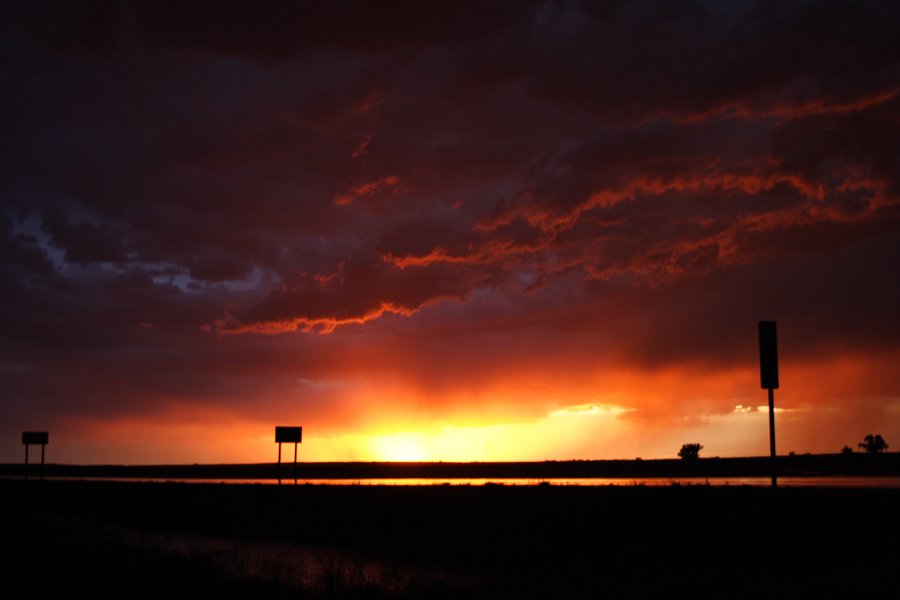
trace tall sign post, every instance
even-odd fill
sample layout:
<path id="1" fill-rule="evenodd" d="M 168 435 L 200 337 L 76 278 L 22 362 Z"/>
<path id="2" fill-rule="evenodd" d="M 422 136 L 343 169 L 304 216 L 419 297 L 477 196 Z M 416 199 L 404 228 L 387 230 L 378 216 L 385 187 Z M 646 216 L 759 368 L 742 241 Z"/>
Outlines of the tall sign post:
<path id="1" fill-rule="evenodd" d="M 768 390 L 769 422 L 771 466 L 771 478 L 772 488 L 777 486 L 775 427 L 774 390 L 779 388 L 777 348 L 776 325 L 775 321 L 759 321 L 759 341 L 761 388 Z"/>
<path id="2" fill-rule="evenodd" d="M 281 482 L 281 443 L 294 443 L 294 462 L 293 471 L 295 485 L 297 480 L 296 475 L 297 451 L 297 445 L 302 442 L 302 427 L 288 426 L 275 426 L 275 441 L 278 445 L 278 476 L 279 486 Z"/>
<path id="3" fill-rule="evenodd" d="M 22 443 L 25 447 L 25 479 L 28 479 L 29 445 L 41 445 L 41 466 L 40 477 L 43 481 L 45 452 L 45 447 L 49 441 L 49 432 L 40 432 L 31 431 L 22 433 Z"/>

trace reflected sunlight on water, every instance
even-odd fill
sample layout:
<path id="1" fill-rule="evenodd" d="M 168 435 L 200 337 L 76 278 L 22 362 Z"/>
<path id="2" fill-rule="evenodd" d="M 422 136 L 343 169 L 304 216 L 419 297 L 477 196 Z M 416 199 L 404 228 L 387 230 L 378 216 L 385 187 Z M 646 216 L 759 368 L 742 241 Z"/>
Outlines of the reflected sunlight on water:
<path id="1" fill-rule="evenodd" d="M 524 486 L 550 485 L 559 486 L 743 486 L 766 487 L 770 485 L 769 477 L 716 477 L 674 478 L 661 477 L 657 478 L 547 478 L 543 479 L 525 478 L 390 478 L 342 479 L 282 479 L 280 485 L 397 486 L 483 486 L 487 485 Z M 778 477 L 779 486 L 790 487 L 867 488 L 900 488 L 900 476 L 888 477 Z M 279 479 L 169 478 L 51 477 L 47 480 L 112 481 L 166 483 L 278 485 Z"/>

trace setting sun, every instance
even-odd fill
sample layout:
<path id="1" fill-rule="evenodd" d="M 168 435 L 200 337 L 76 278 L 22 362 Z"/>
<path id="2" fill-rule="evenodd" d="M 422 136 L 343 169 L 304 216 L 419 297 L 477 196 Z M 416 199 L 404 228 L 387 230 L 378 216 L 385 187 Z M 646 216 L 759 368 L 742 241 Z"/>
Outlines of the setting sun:
<path id="1" fill-rule="evenodd" d="M 374 460 L 408 462 L 425 461 L 429 458 L 421 442 L 421 435 L 414 433 L 399 433 L 371 438 L 371 453 Z"/>

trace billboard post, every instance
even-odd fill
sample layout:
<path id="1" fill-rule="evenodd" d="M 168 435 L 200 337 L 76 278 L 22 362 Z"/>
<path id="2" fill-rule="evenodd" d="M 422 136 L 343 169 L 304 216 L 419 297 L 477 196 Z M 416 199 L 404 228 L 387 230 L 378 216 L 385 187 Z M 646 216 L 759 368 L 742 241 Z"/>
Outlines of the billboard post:
<path id="1" fill-rule="evenodd" d="M 278 445 L 278 477 L 279 485 L 281 482 L 281 443 L 294 443 L 294 463 L 293 471 L 295 485 L 297 480 L 296 475 L 297 451 L 297 445 L 302 442 L 302 427 L 296 426 L 275 426 L 275 441 Z"/>
<path id="2" fill-rule="evenodd" d="M 771 469 L 771 478 L 772 488 L 777 487 L 777 478 L 776 459 L 774 390 L 779 387 L 776 325 L 775 321 L 759 321 L 759 330 L 760 374 L 761 388 L 768 390 L 768 396 Z"/>
<path id="3" fill-rule="evenodd" d="M 49 433 L 44 431 L 28 431 L 22 433 L 22 443 L 25 447 L 25 479 L 28 479 L 29 445 L 41 445 L 41 466 L 40 477 L 43 481 L 45 454 L 45 448 L 49 441 Z"/>

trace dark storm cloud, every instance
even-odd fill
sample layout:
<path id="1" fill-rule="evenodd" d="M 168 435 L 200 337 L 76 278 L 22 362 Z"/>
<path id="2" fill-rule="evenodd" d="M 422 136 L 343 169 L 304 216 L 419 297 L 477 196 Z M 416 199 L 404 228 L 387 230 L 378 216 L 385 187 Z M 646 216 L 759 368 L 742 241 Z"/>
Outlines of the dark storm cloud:
<path id="1" fill-rule="evenodd" d="M 488 3 L 440 1 L 425 3 L 410 1 L 379 4 L 356 0 L 329 3 L 276 1 L 263 3 L 250 9 L 247 5 L 212 2 L 184 3 L 141 2 L 136 4 L 141 37 L 153 43 L 181 48 L 223 52 L 267 58 L 286 58 L 303 51 L 319 47 L 336 47 L 358 52 L 374 52 L 403 48 L 415 50 L 436 45 L 460 45 L 491 34 L 517 15 L 527 14 L 531 3 L 506 1 Z"/>
<path id="2" fill-rule="evenodd" d="M 437 1 L 426 3 L 406 1 L 381 4 L 355 0 L 324 3 L 271 0 L 254 4 L 203 1 L 187 3 L 175 2 L 101 0 L 84 2 L 27 3 L 13 13 L 35 32 L 38 39 L 53 48 L 77 49 L 96 54 L 107 54 L 113 51 L 121 35 L 121 29 L 132 20 L 138 39 L 147 44 L 184 50 L 225 53 L 271 60 L 283 60 L 315 48 L 334 47 L 357 52 L 374 52 L 405 48 L 412 50 L 439 45 L 461 45 L 492 34 L 511 20 L 529 14 L 533 2 L 499 1 L 489 3 Z"/>
<path id="3" fill-rule="evenodd" d="M 124 244 L 112 227 L 101 227 L 88 222 L 72 223 L 59 209 L 43 214 L 43 229 L 50 234 L 50 242 L 57 247 L 64 250 L 65 261 L 80 263 L 103 262 L 121 262 L 124 258 Z"/>
<path id="4" fill-rule="evenodd" d="M 209 253 L 195 255 L 189 274 L 193 279 L 205 281 L 222 281 L 241 280 L 246 278 L 253 266 L 248 260 L 221 252 L 214 251 Z"/>
<path id="5" fill-rule="evenodd" d="M 747 324 L 765 317 L 788 321 L 803 340 L 794 350 L 809 361 L 823 352 L 898 352 L 896 263 L 900 185 L 900 10 L 894 2 L 508 2 L 181 3 L 135 2 L 9 3 L 2 10 L 0 217 L 3 352 L 4 404 L 30 410 L 142 412 L 169 400 L 214 404 L 225 396 L 238 412 L 252 410 L 236 399 L 267 376 L 266 390 L 319 373 L 368 373 L 366 364 L 422 384 L 465 386 L 446 373 L 448 364 L 483 383 L 527 365 L 534 372 L 582 372 L 595 363 L 653 369 L 693 361 L 724 369 L 745 362 Z M 541 367 L 550 345 L 560 356 Z"/>

